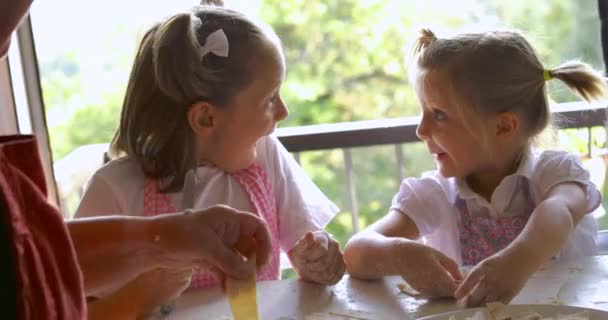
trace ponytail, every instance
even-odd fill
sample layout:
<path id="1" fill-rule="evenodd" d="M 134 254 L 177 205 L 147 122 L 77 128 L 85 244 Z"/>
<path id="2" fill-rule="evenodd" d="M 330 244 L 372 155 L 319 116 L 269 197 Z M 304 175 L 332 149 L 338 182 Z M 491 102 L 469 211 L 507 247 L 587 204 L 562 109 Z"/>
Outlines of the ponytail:
<path id="1" fill-rule="evenodd" d="M 589 65 L 579 61 L 569 61 L 553 69 L 545 71 L 549 74 L 549 78 L 555 78 L 560 80 L 584 99 L 588 101 L 596 100 L 604 96 L 607 92 L 606 81 L 601 74 L 589 66 Z"/>
<path id="2" fill-rule="evenodd" d="M 438 38 L 436 36 L 430 29 L 424 28 L 420 30 L 420 34 L 417 39 L 414 45 L 413 51 L 413 55 L 417 55 L 418 54 L 424 50 Z"/>
<path id="3" fill-rule="evenodd" d="M 182 13 L 172 17 L 161 24 L 158 31 L 155 36 L 153 48 L 155 74 L 158 86 L 165 94 L 173 99 L 180 104 L 185 105 L 192 103 L 194 101 L 189 101 L 193 96 L 197 96 L 197 92 L 201 85 L 191 77 L 183 76 L 188 74 L 192 74 L 194 70 L 198 70 L 201 66 L 200 55 L 200 45 L 196 36 L 197 31 L 200 27 L 202 21 L 197 17 L 190 13 Z"/>

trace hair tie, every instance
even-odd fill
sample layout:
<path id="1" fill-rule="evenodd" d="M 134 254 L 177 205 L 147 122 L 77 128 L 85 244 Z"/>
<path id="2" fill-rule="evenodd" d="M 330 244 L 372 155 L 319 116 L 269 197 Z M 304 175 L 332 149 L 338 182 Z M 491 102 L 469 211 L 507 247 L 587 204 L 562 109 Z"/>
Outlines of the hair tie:
<path id="1" fill-rule="evenodd" d="M 551 70 L 544 70 L 543 73 L 543 77 L 545 81 L 548 81 L 552 79 L 553 77 L 551 73 Z"/>
<path id="2" fill-rule="evenodd" d="M 210 52 L 217 56 L 224 57 L 228 57 L 229 49 L 229 45 L 227 37 L 222 29 L 218 29 L 207 36 L 205 43 L 205 45 L 200 48 L 200 57 L 201 59 Z"/>

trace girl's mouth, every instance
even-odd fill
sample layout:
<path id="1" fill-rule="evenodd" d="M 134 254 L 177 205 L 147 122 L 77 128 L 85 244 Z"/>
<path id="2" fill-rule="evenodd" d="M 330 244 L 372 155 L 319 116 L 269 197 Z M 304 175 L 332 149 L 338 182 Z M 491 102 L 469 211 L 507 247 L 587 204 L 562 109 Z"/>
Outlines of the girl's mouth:
<path id="1" fill-rule="evenodd" d="M 447 157 L 447 153 L 443 152 L 438 152 L 440 153 L 433 153 L 434 158 L 439 161 L 443 160 Z"/>

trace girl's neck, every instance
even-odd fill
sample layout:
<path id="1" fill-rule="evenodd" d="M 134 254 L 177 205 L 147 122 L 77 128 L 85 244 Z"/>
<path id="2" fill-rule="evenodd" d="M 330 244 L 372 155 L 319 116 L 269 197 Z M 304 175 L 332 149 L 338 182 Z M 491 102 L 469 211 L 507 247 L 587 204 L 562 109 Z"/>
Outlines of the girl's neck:
<path id="1" fill-rule="evenodd" d="M 477 173 L 473 173 L 465 178 L 467 184 L 471 190 L 480 195 L 489 202 L 491 202 L 491 198 L 494 191 L 504 178 L 516 172 L 526 149 L 522 148 L 517 151 L 512 153 L 510 157 L 504 157 L 505 161 L 500 161 L 500 160 L 491 167 L 491 169 Z"/>

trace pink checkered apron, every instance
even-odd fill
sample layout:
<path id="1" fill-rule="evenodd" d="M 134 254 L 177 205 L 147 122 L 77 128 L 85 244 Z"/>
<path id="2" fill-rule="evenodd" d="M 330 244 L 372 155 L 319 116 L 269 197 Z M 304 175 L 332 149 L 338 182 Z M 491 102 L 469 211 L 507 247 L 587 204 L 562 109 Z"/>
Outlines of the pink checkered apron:
<path id="1" fill-rule="evenodd" d="M 521 233 L 534 209 L 534 204 L 530 193 L 528 180 L 523 177 L 519 177 L 518 184 L 516 190 L 523 195 L 525 204 L 524 209 L 519 212 L 502 217 L 492 217 L 489 212 L 489 208 L 483 208 L 477 212 L 470 212 L 464 200 L 458 198 L 455 205 L 459 211 L 461 219 L 460 232 L 461 252 L 463 265 L 469 266 L 473 266 L 506 247 Z M 505 209 L 508 210 L 509 206 Z"/>
<path id="2" fill-rule="evenodd" d="M 257 215 L 262 217 L 266 222 L 269 228 L 272 239 L 272 249 L 271 256 L 268 263 L 257 273 L 257 280 L 275 280 L 279 279 L 280 273 L 280 263 L 279 258 L 280 250 L 278 241 L 279 237 L 277 216 L 276 211 L 276 201 L 272 187 L 266 174 L 256 163 L 251 166 L 230 175 L 242 186 L 248 196 L 252 207 Z M 145 183 L 144 198 L 144 216 L 152 216 L 167 213 L 171 213 L 177 211 L 169 195 L 165 194 L 159 192 L 158 181 L 151 179 L 147 179 Z M 191 282 L 190 289 L 207 288 L 219 286 L 219 280 L 211 273 L 205 270 L 197 269 L 193 274 Z"/>

